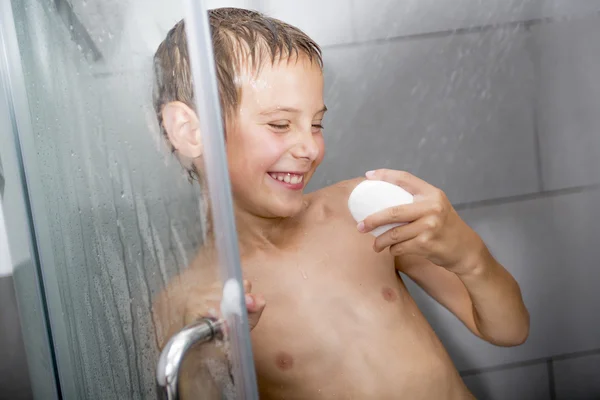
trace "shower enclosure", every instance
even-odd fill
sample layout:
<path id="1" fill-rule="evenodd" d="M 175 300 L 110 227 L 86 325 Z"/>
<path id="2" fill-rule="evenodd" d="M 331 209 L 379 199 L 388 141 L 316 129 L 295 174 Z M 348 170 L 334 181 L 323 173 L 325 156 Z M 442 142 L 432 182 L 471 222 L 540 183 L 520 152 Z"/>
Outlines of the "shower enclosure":
<path id="1" fill-rule="evenodd" d="M 0 18 L 1 35 L 0 62 L 2 97 L 10 126 L 2 132 L 2 159 L 6 181 L 2 204 L 8 228 L 8 241 L 32 392 L 35 399 L 136 399 L 156 397 L 158 348 L 151 304 L 172 278 L 189 266 L 207 239 L 204 197 L 213 200 L 214 239 L 219 250 L 218 275 L 241 283 L 241 274 L 212 60 L 204 1 L 172 2 L 158 11 L 142 1 L 102 3 L 84 1 L 2 0 Z M 197 88 L 198 111 L 205 131 L 207 188 L 191 184 L 160 134 L 152 106 L 152 55 L 168 29 L 184 16 L 197 54 L 192 49 L 192 68 Z M 230 316 L 228 341 L 234 384 L 224 396 L 256 399 L 256 382 L 244 303 L 242 317 Z"/>
<path id="2" fill-rule="evenodd" d="M 378 167 L 406 170 L 444 190 L 463 219 L 479 233 L 495 256 L 518 281 L 531 316 L 530 338 L 519 348 L 498 348 L 473 337 L 458 320 L 405 277 L 408 289 L 446 347 L 469 389 L 480 399 L 600 399 L 600 290 L 600 245 L 600 79 L 600 0 L 212 0 L 0 0 L 0 261 L 11 264 L 26 360 L 23 376 L 35 399 L 135 399 L 156 398 L 157 345 L 151 304 L 174 277 L 188 268 L 206 241 L 205 196 L 217 204 L 221 265 L 217 276 L 239 280 L 240 272 L 222 146 L 220 128 L 202 7 L 237 6 L 259 10 L 305 29 L 323 48 L 327 116 L 324 120 L 327 155 L 308 187 L 311 191 Z M 159 131 L 151 104 L 152 55 L 169 29 L 183 16 L 192 21 L 194 84 L 203 86 L 198 108 L 211 135 L 208 188 L 189 184 L 177 159 L 170 153 Z M 235 321 L 231 339 L 237 395 L 256 396 L 250 341 L 244 329 L 244 318 Z"/>

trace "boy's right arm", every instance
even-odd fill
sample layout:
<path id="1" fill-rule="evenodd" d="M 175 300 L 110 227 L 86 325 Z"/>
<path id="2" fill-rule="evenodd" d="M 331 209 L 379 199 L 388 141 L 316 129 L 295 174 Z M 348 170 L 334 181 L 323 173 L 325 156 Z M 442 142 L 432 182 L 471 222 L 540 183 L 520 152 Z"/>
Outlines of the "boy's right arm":
<path id="1" fill-rule="evenodd" d="M 220 303 L 222 295 L 222 285 L 218 278 L 216 268 L 208 268 L 204 266 L 192 266 L 174 279 L 158 297 L 153 306 L 153 313 L 158 347 L 162 350 L 169 339 L 183 328 L 203 317 L 219 318 Z M 179 382 L 179 390 L 182 399 L 191 398 L 215 399 L 220 398 L 222 384 L 217 383 L 214 375 L 225 375 L 224 379 L 228 378 L 228 361 L 222 345 L 213 342 L 201 346 L 197 346 L 189 351 L 181 366 Z M 255 327 L 265 306 L 265 301 L 263 296 L 250 293 L 251 289 L 250 283 L 245 281 L 244 286 L 250 329 Z"/>

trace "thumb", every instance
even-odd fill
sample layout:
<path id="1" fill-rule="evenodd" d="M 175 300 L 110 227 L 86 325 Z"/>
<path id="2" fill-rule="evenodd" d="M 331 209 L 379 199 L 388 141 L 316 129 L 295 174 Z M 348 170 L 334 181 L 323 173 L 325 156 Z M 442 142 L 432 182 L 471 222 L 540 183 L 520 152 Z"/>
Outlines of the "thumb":
<path id="1" fill-rule="evenodd" d="M 259 294 L 246 294 L 245 298 L 248 314 L 250 329 L 251 330 L 257 325 L 259 320 L 266 305 L 266 302 L 263 296 Z"/>

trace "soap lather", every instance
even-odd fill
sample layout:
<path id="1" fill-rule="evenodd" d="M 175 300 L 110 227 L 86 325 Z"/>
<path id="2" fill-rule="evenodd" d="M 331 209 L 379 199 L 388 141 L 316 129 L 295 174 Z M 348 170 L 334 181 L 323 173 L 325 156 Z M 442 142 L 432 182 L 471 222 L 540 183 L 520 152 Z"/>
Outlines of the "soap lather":
<path id="1" fill-rule="evenodd" d="M 357 222 L 362 221 L 371 215 L 392 207 L 413 203 L 414 199 L 413 195 L 404 189 L 396 185 L 384 181 L 366 180 L 357 185 L 350 195 L 348 202 L 348 206 L 351 214 Z M 404 223 L 395 223 L 378 227 L 370 232 L 373 236 L 377 237 L 391 229 L 398 226 L 404 225 Z"/>

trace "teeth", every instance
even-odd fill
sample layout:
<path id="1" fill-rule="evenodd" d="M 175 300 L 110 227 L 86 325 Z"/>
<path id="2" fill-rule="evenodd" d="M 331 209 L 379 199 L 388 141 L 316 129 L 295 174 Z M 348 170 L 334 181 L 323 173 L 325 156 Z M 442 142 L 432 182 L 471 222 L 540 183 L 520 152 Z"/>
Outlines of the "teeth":
<path id="1" fill-rule="evenodd" d="M 299 175 L 286 173 L 269 173 L 269 174 L 272 178 L 282 182 L 293 184 L 297 184 L 302 182 L 303 180 L 303 175 Z"/>

